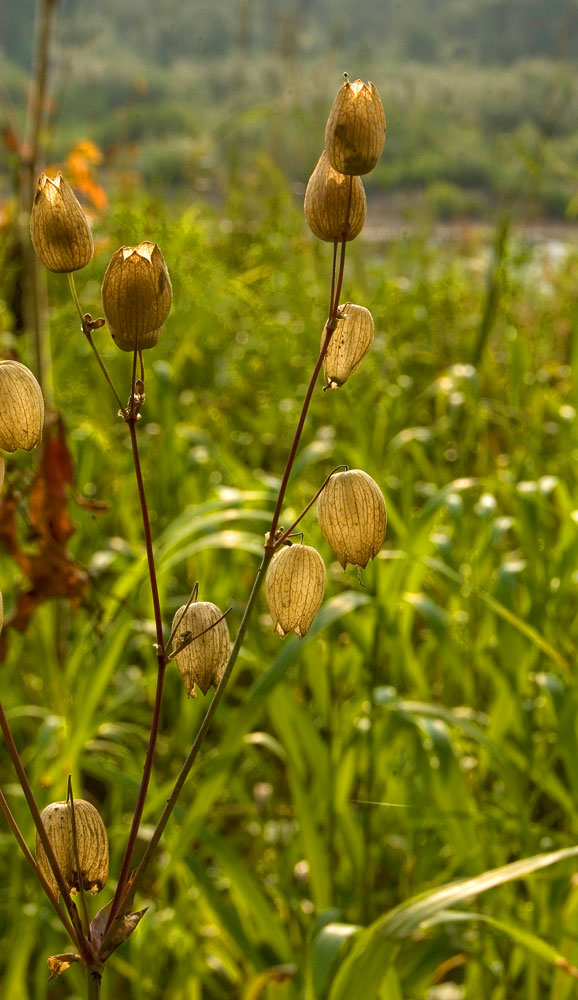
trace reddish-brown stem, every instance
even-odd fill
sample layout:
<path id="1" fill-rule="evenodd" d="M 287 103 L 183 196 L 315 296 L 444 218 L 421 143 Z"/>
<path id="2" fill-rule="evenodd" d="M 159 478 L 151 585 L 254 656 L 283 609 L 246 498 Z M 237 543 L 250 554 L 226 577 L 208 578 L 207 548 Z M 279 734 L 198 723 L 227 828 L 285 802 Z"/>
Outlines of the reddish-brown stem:
<path id="1" fill-rule="evenodd" d="M 3 706 L 0 701 L 0 726 L 2 730 L 7 748 L 24 794 L 37 831 L 62 896 L 74 930 L 72 938 L 74 942 L 84 956 L 90 958 L 87 944 L 80 923 L 78 913 L 71 899 L 69 890 L 45 830 L 33 792 L 18 752 Z"/>
<path id="2" fill-rule="evenodd" d="M 47 881 L 41 871 L 35 859 L 30 851 L 13 815 L 6 799 L 0 788 L 0 808 L 4 815 L 21 849 L 23 854 L 38 880 L 42 886 L 50 902 L 67 932 L 75 944 L 77 944 L 76 933 L 68 918 L 60 906 Z"/>
<path id="3" fill-rule="evenodd" d="M 163 689 L 167 658 L 163 637 L 163 629 L 150 523 L 140 460 L 136 430 L 136 414 L 126 420 L 129 429 L 142 518 L 155 619 L 157 666 L 157 681 L 152 721 L 142 777 L 132 822 L 115 893 L 108 918 L 106 930 L 110 927 L 118 912 L 129 875 L 131 863 L 149 785 L 159 728 Z"/>
<path id="4" fill-rule="evenodd" d="M 341 250 L 339 271 L 333 297 L 331 313 L 325 328 L 325 338 L 312 376 L 307 391 L 287 461 L 269 532 L 265 550 L 268 555 L 272 555 L 276 547 L 276 542 L 275 538 L 285 494 L 313 393 L 331 338 L 338 322 L 337 311 L 344 276 L 345 254 L 347 242 L 345 235 L 341 244 Z"/>
<path id="5" fill-rule="evenodd" d="M 313 497 L 306 506 L 295 521 L 275 540 L 275 549 L 280 547 L 294 531 L 296 527 L 312 506 L 324 490 L 332 476 L 342 468 L 348 469 L 347 465 L 342 464 L 331 471 Z"/>

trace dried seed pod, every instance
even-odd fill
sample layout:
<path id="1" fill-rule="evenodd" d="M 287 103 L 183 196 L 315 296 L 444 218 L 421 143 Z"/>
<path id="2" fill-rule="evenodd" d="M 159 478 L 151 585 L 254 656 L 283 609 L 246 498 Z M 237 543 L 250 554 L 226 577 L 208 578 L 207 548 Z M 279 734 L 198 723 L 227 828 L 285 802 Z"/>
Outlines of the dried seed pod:
<path id="1" fill-rule="evenodd" d="M 74 799 L 74 814 L 79 873 L 77 867 L 73 836 L 72 809 L 70 802 L 55 802 L 45 807 L 41 814 L 42 821 L 59 866 L 70 890 L 90 890 L 94 895 L 103 888 L 108 878 L 109 857 L 108 840 L 104 824 L 96 808 L 84 799 Z M 60 891 L 38 833 L 36 837 L 36 857 L 39 868 L 57 897 Z"/>
<path id="2" fill-rule="evenodd" d="M 230 655 L 230 638 L 227 623 L 225 619 L 187 645 L 176 657 L 179 670 L 183 678 L 187 692 L 191 696 L 195 696 L 195 684 L 205 695 L 211 685 L 216 688 L 224 673 Z M 180 618 L 183 615 L 174 637 L 173 644 L 175 650 L 187 637 L 198 635 L 223 616 L 217 605 L 207 602 L 197 602 L 191 604 L 183 616 L 184 606 L 177 611 L 173 621 L 173 629 Z"/>
<path id="3" fill-rule="evenodd" d="M 37 255 L 46 268 L 57 273 L 72 272 L 82 268 L 92 259 L 94 248 L 92 234 L 86 216 L 71 187 L 59 172 L 54 180 L 44 174 L 40 175 L 31 214 L 30 229 L 32 244 Z"/>
<path id="4" fill-rule="evenodd" d="M 326 571 L 322 558 L 313 547 L 301 544 L 281 548 L 274 556 L 268 568 L 265 583 L 265 593 L 275 630 L 282 638 L 292 629 L 300 639 L 307 633 L 322 602 L 326 583 Z"/>
<path id="5" fill-rule="evenodd" d="M 41 389 L 36 379 L 30 370 L 19 362 L 9 360 L 0 362 L 0 448 L 11 453 L 18 449 L 31 450 L 37 447 L 42 437 L 44 418 L 44 402 Z"/>
<path id="6" fill-rule="evenodd" d="M 131 247 L 122 247 L 112 256 L 104 276 L 102 287 L 103 308 L 114 342 L 123 350 L 128 351 L 152 348 L 158 342 L 162 327 L 169 314 L 172 301 L 172 288 L 169 274 L 162 253 L 157 245 L 147 240 L 137 246 Z"/>
<path id="7" fill-rule="evenodd" d="M 358 367 L 370 348 L 374 338 L 374 322 L 369 309 L 348 302 L 340 306 L 338 323 L 333 333 L 323 362 L 324 374 L 327 381 L 327 388 L 333 390 L 345 383 L 349 377 Z M 325 339 L 325 329 L 321 341 L 322 347 Z"/>
<path id="8" fill-rule="evenodd" d="M 319 497 L 318 504 L 318 519 L 323 533 L 344 569 L 348 562 L 364 568 L 382 547 L 386 526 L 386 511 L 384 497 L 378 485 L 368 474 L 361 470 L 350 470 L 334 474 Z"/>
<path id="9" fill-rule="evenodd" d="M 362 231 L 366 213 L 366 196 L 360 177 L 348 177 L 333 169 L 324 150 L 308 183 L 305 196 L 304 208 L 306 220 L 314 235 L 325 242 L 337 242 L 343 240 L 344 234 L 347 241 L 353 240 Z"/>
<path id="10" fill-rule="evenodd" d="M 371 171 L 376 165 L 384 146 L 386 125 L 383 107 L 379 94 L 372 82 L 366 84 L 359 79 L 352 83 L 346 78 L 341 86 L 334 103 L 326 126 L 325 141 L 328 158 L 334 169 L 346 175 L 362 175 Z"/>

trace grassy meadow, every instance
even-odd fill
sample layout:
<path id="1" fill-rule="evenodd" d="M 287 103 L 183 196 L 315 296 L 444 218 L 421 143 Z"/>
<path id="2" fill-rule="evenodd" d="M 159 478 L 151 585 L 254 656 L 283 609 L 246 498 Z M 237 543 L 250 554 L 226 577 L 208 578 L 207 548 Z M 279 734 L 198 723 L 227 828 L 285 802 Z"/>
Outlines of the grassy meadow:
<path id="1" fill-rule="evenodd" d="M 574 673 L 578 628 L 577 392 L 573 375 L 577 342 L 576 254 L 570 247 L 559 258 L 504 224 L 489 240 L 473 227 L 446 244 L 419 227 L 387 245 L 358 239 L 349 248 L 343 298 L 370 307 L 377 328 L 373 350 L 345 387 L 330 394 L 316 391 L 281 523 L 290 524 L 332 468 L 342 463 L 368 471 L 386 494 L 388 525 L 384 549 L 360 576 L 336 563 L 311 510 L 303 523 L 306 542 L 319 548 L 329 569 L 325 603 L 305 640 L 276 638 L 262 597 L 226 696 L 148 877 L 144 921 L 109 963 L 102 984 L 106 1000 L 477 1000 L 569 1000 L 576 995 L 578 885 L 571 851 L 552 865 L 479 893 L 486 883 L 382 920 L 394 907 L 444 884 L 578 844 L 578 688 Z M 99 286 L 111 251 L 146 238 L 159 241 L 173 279 L 174 307 L 157 349 L 147 353 L 146 403 L 139 429 L 166 625 L 198 579 L 201 598 L 232 609 L 228 623 L 233 634 L 249 592 L 327 312 L 331 248 L 312 240 L 290 186 L 265 156 L 241 184 L 236 178 L 219 210 L 200 201 L 167 205 L 132 186 L 111 194 L 110 207 L 95 218 L 96 257 L 76 281 L 84 310 L 100 315 Z M 77 608 L 62 599 L 42 602 L 25 633 L 7 629 L 1 695 L 40 805 L 65 797 L 66 779 L 100 806 L 111 841 L 111 881 L 118 871 L 142 770 L 155 686 L 154 627 L 128 437 L 80 332 L 64 275 L 47 276 L 54 401 L 75 466 L 68 511 L 76 529 L 67 548 L 90 582 Z M 0 977 L 6 997 L 33 1000 L 82 997 L 83 979 L 77 967 L 48 985 L 46 959 L 69 946 L 4 825 L 0 826 Z M 159 746 L 137 856 L 159 815 L 203 713 L 203 697 L 187 699 L 175 663 L 168 672 Z M 21 452 L 7 462 L 7 484 L 16 498 L 22 548 L 35 550 L 25 504 L 36 457 Z M 35 833 L 5 753 L 1 756 L 0 782 L 30 845 Z M 105 328 L 95 335 L 122 394 L 130 392 L 130 357 L 116 350 Z M 32 348 L 15 334 L 6 295 L 1 303 L 3 351 L 33 366 Z M 24 583 L 12 560 L 1 554 L 0 587 L 9 614 Z"/>

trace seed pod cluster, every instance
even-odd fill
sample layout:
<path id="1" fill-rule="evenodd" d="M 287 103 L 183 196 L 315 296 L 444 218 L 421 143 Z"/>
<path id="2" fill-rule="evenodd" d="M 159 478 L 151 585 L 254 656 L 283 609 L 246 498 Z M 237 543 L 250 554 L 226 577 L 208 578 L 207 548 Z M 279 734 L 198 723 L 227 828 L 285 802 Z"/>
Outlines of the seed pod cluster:
<path id="1" fill-rule="evenodd" d="M 322 602 L 326 583 L 326 571 L 322 558 L 313 547 L 305 545 L 291 545 L 280 549 L 274 556 L 268 568 L 265 583 L 265 593 L 275 630 L 282 638 L 290 631 L 294 631 L 300 639 L 307 633 Z"/>
<path id="2" fill-rule="evenodd" d="M 224 673 L 230 655 L 230 639 L 228 627 L 225 618 L 198 638 L 193 640 L 179 652 L 176 658 L 187 692 L 191 696 L 195 696 L 195 684 L 205 695 L 211 685 L 216 688 Z M 187 637 L 198 635 L 221 618 L 223 614 L 216 605 L 208 602 L 195 602 L 184 613 L 184 606 L 177 611 L 173 621 L 173 629 L 177 628 L 173 642 L 175 650 Z"/>
<path id="3" fill-rule="evenodd" d="M 379 94 L 372 82 L 366 84 L 358 79 L 351 84 L 347 76 L 336 97 L 326 126 L 325 141 L 328 158 L 334 169 L 346 175 L 362 175 L 371 171 L 376 165 L 384 146 L 386 125 L 383 107 Z"/>
<path id="4" fill-rule="evenodd" d="M 30 219 L 30 233 L 33 246 L 37 255 L 46 268 L 57 273 L 69 273 L 83 268 L 91 260 L 94 250 L 93 238 L 86 216 L 71 187 L 59 172 L 54 180 L 43 173 L 39 179 Z"/>
<path id="5" fill-rule="evenodd" d="M 108 840 L 104 824 L 96 808 L 84 799 L 74 799 L 74 816 L 79 872 L 77 866 L 74 845 L 72 819 L 72 805 L 68 802 L 56 802 L 49 805 L 42 811 L 41 818 L 54 853 L 69 890 L 89 890 L 94 894 L 103 888 L 108 879 L 109 857 Z M 39 868 L 57 897 L 60 891 L 40 838 L 37 832 L 36 837 L 36 857 Z"/>
<path id="6" fill-rule="evenodd" d="M 386 526 L 386 510 L 384 497 L 378 485 L 368 474 L 361 470 L 350 470 L 334 474 L 319 497 L 318 504 L 318 519 L 322 532 L 344 569 L 348 563 L 364 568 L 382 547 Z"/>
<path id="7" fill-rule="evenodd" d="M 328 388 L 332 390 L 343 385 L 349 377 L 358 367 L 370 348 L 373 341 L 374 333 L 373 317 L 367 308 L 347 302 L 339 307 L 339 319 L 328 346 L 323 365 Z M 325 338 L 325 329 L 321 341 L 322 346 Z"/>
<path id="8" fill-rule="evenodd" d="M 136 246 L 119 248 L 111 258 L 103 279 L 102 294 L 104 312 L 113 338 L 118 347 L 126 351 L 153 348 L 159 339 L 162 327 L 169 314 L 172 302 L 172 288 L 169 273 L 159 246 L 147 240 Z"/>
<path id="9" fill-rule="evenodd" d="M 18 449 L 31 450 L 38 446 L 42 436 L 44 417 L 44 402 L 41 389 L 35 377 L 27 367 L 16 361 L 9 360 L 0 362 L 0 448 L 11 453 Z"/>
<path id="10" fill-rule="evenodd" d="M 334 169 L 328 159 L 327 154 L 324 150 L 307 185 L 304 207 L 306 220 L 314 235 L 325 242 L 337 242 L 342 240 L 351 241 L 362 231 L 366 213 L 366 198 L 362 182 L 359 177 L 348 177 Z"/>

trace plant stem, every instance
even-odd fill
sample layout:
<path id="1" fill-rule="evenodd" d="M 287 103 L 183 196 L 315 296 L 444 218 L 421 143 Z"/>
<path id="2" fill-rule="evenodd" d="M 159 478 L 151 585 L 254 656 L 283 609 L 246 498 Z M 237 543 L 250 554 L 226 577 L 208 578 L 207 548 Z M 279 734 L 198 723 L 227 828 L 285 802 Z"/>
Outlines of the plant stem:
<path id="1" fill-rule="evenodd" d="M 100 1000 L 101 994 L 101 974 L 88 969 L 86 970 L 87 980 L 87 1000 Z"/>
<path id="2" fill-rule="evenodd" d="M 129 429 L 142 518 L 155 619 L 157 666 L 157 680 L 152 721 L 142 777 L 130 831 L 114 897 L 105 930 L 110 928 L 119 910 L 122 896 L 128 880 L 131 862 L 141 820 L 151 775 L 155 749 L 158 735 L 167 657 L 163 639 L 163 627 L 149 515 L 140 460 L 136 430 L 136 415 L 125 420 Z"/>
<path id="3" fill-rule="evenodd" d="M 336 328 L 338 320 L 337 309 L 343 281 L 346 245 L 346 238 L 342 239 L 339 272 L 333 297 L 331 313 L 325 328 L 325 338 L 312 376 L 307 391 L 287 461 L 273 516 L 265 551 L 272 556 L 277 546 L 275 537 L 285 494 L 312 396 L 332 335 Z"/>
<path id="4" fill-rule="evenodd" d="M 25 797 L 39 836 L 61 893 L 74 930 L 73 940 L 85 958 L 89 955 L 77 909 L 71 899 L 70 893 L 42 821 L 31 786 L 21 761 L 2 703 L 0 701 L 0 727 L 3 733 L 6 745 Z"/>
<path id="5" fill-rule="evenodd" d="M 125 407 L 114 385 L 107 369 L 93 340 L 90 326 L 85 319 L 77 292 L 73 273 L 69 271 L 68 278 L 70 291 L 81 322 L 82 331 L 88 342 L 94 354 L 98 364 L 118 404 L 122 416 L 126 419 L 128 415 Z"/>
<path id="6" fill-rule="evenodd" d="M 41 871 L 34 857 L 30 851 L 13 815 L 6 799 L 0 788 L 0 808 L 4 815 L 27 861 L 44 890 L 63 925 L 74 943 L 77 943 L 75 931 L 68 918 L 60 906 L 49 885 Z"/>
<path id="7" fill-rule="evenodd" d="M 204 717 L 193 744 L 182 766 L 170 796 L 152 835 L 136 872 L 124 903 L 125 908 L 130 906 L 140 882 L 155 852 L 184 785 L 206 736 L 213 718 L 224 693 L 238 656 L 265 574 L 269 561 L 269 557 L 265 552 L 257 573 L 230 655 L 225 671 Z M 101 950 L 105 948 L 106 938 L 101 946 Z"/>

